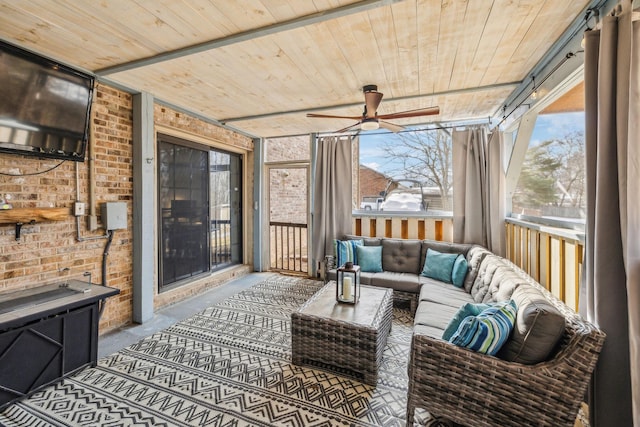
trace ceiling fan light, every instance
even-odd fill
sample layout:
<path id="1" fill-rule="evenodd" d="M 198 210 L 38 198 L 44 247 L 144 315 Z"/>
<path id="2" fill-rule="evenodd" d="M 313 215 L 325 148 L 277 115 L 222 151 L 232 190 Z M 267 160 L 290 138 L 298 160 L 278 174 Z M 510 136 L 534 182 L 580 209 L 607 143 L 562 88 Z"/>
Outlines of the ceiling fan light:
<path id="1" fill-rule="evenodd" d="M 365 119 L 361 122 L 360 129 L 366 131 L 371 130 L 375 130 L 379 129 L 379 123 L 377 119 L 373 119 L 369 118 L 370 119 Z"/>

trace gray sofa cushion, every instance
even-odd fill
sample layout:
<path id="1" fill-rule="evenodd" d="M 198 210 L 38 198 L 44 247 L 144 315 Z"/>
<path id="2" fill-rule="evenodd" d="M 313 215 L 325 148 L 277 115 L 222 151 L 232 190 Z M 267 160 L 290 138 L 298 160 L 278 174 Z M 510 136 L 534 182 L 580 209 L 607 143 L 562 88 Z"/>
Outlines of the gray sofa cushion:
<path id="1" fill-rule="evenodd" d="M 486 301 L 484 299 L 488 292 L 495 273 L 501 268 L 503 268 L 507 265 L 503 258 L 490 253 L 485 255 L 478 269 L 477 276 L 470 290 L 470 293 L 476 303 Z"/>
<path id="2" fill-rule="evenodd" d="M 389 239 L 382 239 L 382 267 L 385 272 L 394 272 L 419 274 L 421 262 L 420 258 L 421 254 L 421 242 L 417 240 Z"/>
<path id="3" fill-rule="evenodd" d="M 442 305 L 438 303 L 427 301 L 421 301 L 416 312 L 414 320 L 414 326 L 420 325 L 425 326 L 429 326 L 440 330 L 440 334 L 435 337 L 440 338 L 444 330 L 457 312 L 459 308 L 455 307 Z"/>
<path id="4" fill-rule="evenodd" d="M 553 304 L 547 300 L 541 292 L 533 287 L 533 286 L 517 286 L 512 296 L 518 308 L 515 325 L 510 338 L 500 351 L 498 357 L 510 361 L 526 364 L 534 364 L 547 360 L 557 344 L 565 329 L 565 318 Z"/>
<path id="5" fill-rule="evenodd" d="M 471 293 L 471 289 L 476 279 L 480 265 L 486 255 L 490 254 L 492 253 L 482 246 L 475 245 L 468 251 L 467 256 L 468 267 L 469 271 L 464 281 L 463 286 L 466 292 Z"/>
<path id="6" fill-rule="evenodd" d="M 523 284 L 527 284 L 527 279 L 523 277 L 512 266 L 506 265 L 498 265 L 493 274 L 492 279 L 482 300 L 482 302 L 492 302 L 503 301 L 511 299 L 516 288 Z"/>
<path id="7" fill-rule="evenodd" d="M 415 293 L 419 292 L 420 283 L 417 275 L 413 273 L 402 273 L 396 272 L 384 271 L 379 273 L 373 273 L 370 284 L 374 286 L 391 288 L 398 291 Z"/>
<path id="8" fill-rule="evenodd" d="M 422 284 L 418 302 L 427 301 L 454 308 L 457 311 L 464 303 L 474 302 L 471 296 L 462 289 L 455 286 L 424 277 L 420 277 L 420 283 Z"/>
<path id="9" fill-rule="evenodd" d="M 444 329 L 438 327 L 422 325 L 415 325 L 413 331 L 415 335 L 425 335 L 437 339 L 441 339 L 442 334 Z"/>

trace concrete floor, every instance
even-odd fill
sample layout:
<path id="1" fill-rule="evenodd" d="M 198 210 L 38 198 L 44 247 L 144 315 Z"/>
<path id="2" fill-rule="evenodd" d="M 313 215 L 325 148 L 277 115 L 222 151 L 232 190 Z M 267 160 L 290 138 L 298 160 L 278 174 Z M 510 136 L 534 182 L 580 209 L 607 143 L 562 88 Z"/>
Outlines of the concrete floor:
<path id="1" fill-rule="evenodd" d="M 164 329 L 203 310 L 208 307 L 248 288 L 270 276 L 275 273 L 253 273 L 246 276 L 228 282 L 197 296 L 161 309 L 156 312 L 151 320 L 142 324 L 132 324 L 100 336 L 98 342 L 98 359 L 114 353 L 156 332 Z"/>

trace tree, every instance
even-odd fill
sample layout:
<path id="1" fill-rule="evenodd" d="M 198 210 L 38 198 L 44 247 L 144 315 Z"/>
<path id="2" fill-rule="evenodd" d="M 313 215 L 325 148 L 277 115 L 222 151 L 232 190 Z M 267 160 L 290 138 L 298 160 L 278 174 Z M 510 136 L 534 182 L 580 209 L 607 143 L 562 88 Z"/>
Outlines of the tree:
<path id="1" fill-rule="evenodd" d="M 557 205 L 561 207 L 568 206 L 580 208 L 585 204 L 584 196 L 586 185 L 585 178 L 585 149 L 584 132 L 580 131 L 576 131 L 568 134 L 561 139 L 554 140 L 552 146 L 551 153 L 562 163 L 562 167 L 557 170 L 556 175 L 557 180 L 556 184 L 560 191 L 560 196 Z"/>
<path id="2" fill-rule="evenodd" d="M 514 211 L 527 208 L 538 210 L 538 215 L 571 216 L 578 215 L 584 204 L 585 186 L 585 158 L 584 135 L 583 131 L 575 131 L 566 134 L 562 137 L 545 141 L 528 149 L 516 190 L 513 196 Z M 542 210 L 544 206 L 559 208 L 555 209 Z"/>
<path id="3" fill-rule="evenodd" d="M 383 144 L 382 149 L 392 163 L 399 165 L 389 171 L 389 175 L 401 178 L 422 182 L 424 187 L 438 187 L 443 208 L 450 209 L 450 195 L 452 188 L 452 146 L 450 133 L 443 129 L 403 132 L 394 135 Z"/>
<path id="4" fill-rule="evenodd" d="M 550 151 L 550 147 L 553 141 L 546 141 L 529 148 L 526 154 L 522 169 L 515 192 L 513 196 L 513 205 L 525 208 L 538 208 L 556 203 L 556 174 L 558 169 L 562 166 L 562 162 L 554 155 Z"/>

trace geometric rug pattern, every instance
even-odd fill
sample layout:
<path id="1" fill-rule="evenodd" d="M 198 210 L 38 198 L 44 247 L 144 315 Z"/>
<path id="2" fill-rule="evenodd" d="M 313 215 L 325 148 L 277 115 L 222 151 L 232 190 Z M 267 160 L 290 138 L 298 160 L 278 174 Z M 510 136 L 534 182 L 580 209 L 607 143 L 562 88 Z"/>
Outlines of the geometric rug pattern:
<path id="1" fill-rule="evenodd" d="M 404 426 L 407 385 L 407 364 L 413 319 L 409 311 L 394 307 L 392 330 L 385 349 L 376 388 L 365 384 L 356 379 L 327 371 L 291 364 L 290 315 L 324 285 L 320 281 L 282 276 L 273 276 L 162 331 L 145 338 L 127 348 L 99 360 L 96 367 L 89 367 L 6 408 L 0 415 L 0 425 L 9 426 L 264 426 L 306 427 L 311 426 Z M 416 414 L 421 425 L 435 423 L 426 412 Z"/>

